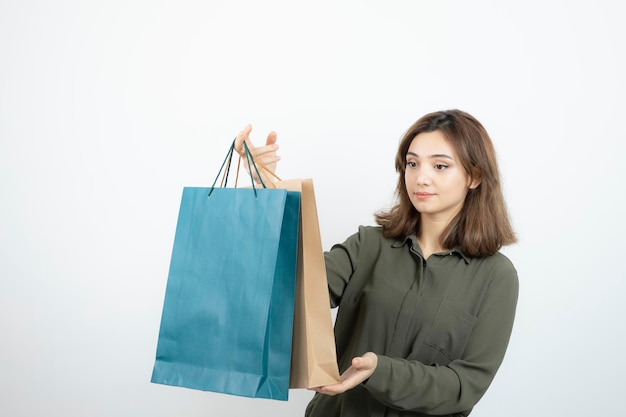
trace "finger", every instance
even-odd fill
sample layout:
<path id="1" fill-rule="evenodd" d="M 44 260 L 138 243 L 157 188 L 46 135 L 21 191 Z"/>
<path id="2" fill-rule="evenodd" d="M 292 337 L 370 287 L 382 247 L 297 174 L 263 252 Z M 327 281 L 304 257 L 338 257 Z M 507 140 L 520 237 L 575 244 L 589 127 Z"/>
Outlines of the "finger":
<path id="1" fill-rule="evenodd" d="M 342 393 L 346 391 L 346 389 L 343 385 L 339 384 L 334 385 L 324 386 L 312 388 L 313 391 L 323 394 L 333 396 Z"/>
<path id="2" fill-rule="evenodd" d="M 266 145 L 271 145 L 275 144 L 277 139 L 277 135 L 276 132 L 272 131 L 268 134 L 268 136 L 266 140 Z"/>
<path id="3" fill-rule="evenodd" d="M 272 145 L 267 145 L 252 149 L 251 150 L 252 155 L 255 161 L 261 162 L 266 165 L 276 163 L 280 160 L 280 156 L 276 153 L 279 147 L 276 143 Z"/>
<path id="4" fill-rule="evenodd" d="M 235 142 L 235 146 L 236 150 L 240 153 L 244 151 L 243 144 L 245 140 L 247 140 L 249 144 L 249 135 L 252 129 L 251 125 L 249 124 L 248 124 L 239 132 L 236 138 Z"/>
<path id="5" fill-rule="evenodd" d="M 272 172 L 275 172 L 276 163 L 280 161 L 280 157 L 276 156 L 272 156 L 274 157 L 266 157 L 262 158 L 256 157 L 253 158 L 255 162 L 258 166 L 260 166 L 264 167 L 268 169 Z"/>
<path id="6" fill-rule="evenodd" d="M 267 156 L 271 157 L 276 156 L 276 152 L 278 151 L 279 147 L 279 145 L 275 144 L 271 145 L 268 145 L 256 148 L 254 148 L 252 153 L 254 157 L 263 157 Z"/>
<path id="7" fill-rule="evenodd" d="M 245 140 L 250 149 L 254 148 L 249 138 L 250 133 L 252 129 L 251 124 L 247 124 L 239 133 L 236 138 L 235 143 L 235 150 L 239 153 L 243 155 L 245 152 L 243 144 Z"/>

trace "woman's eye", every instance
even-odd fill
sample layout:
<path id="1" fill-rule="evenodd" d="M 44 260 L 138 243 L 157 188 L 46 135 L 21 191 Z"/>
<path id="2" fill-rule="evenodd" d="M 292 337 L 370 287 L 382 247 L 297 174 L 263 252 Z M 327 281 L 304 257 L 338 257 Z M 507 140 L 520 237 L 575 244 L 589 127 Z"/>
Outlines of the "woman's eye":
<path id="1" fill-rule="evenodd" d="M 408 167 L 415 168 L 417 166 L 416 162 L 412 161 L 407 161 L 406 163 Z"/>
<path id="2" fill-rule="evenodd" d="M 437 170 L 442 170 L 448 168 L 448 166 L 444 164 L 436 164 L 435 167 Z"/>

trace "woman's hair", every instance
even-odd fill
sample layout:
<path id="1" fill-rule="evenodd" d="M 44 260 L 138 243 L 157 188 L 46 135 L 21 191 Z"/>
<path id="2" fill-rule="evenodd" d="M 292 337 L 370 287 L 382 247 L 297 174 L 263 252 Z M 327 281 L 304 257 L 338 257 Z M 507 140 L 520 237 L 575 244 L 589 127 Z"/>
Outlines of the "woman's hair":
<path id="1" fill-rule="evenodd" d="M 382 211 L 375 214 L 376 222 L 381 226 L 386 237 L 403 238 L 414 233 L 419 234 L 420 222 L 420 214 L 414 207 L 409 198 L 405 182 L 406 156 L 411 143 L 419 133 L 440 131 L 456 152 L 462 166 L 470 178 L 481 180 L 477 188 L 468 190 L 462 209 L 451 221 L 440 237 L 440 245 L 445 249 L 459 248 L 469 256 L 484 257 L 494 254 L 503 246 L 515 243 L 517 239 L 510 223 L 501 187 L 495 151 L 490 137 L 479 121 L 469 114 L 459 110 L 449 110 L 427 114 L 415 122 L 407 131 L 401 140 L 395 159 L 396 170 L 399 174 L 396 190 L 396 204 L 388 211 Z"/>

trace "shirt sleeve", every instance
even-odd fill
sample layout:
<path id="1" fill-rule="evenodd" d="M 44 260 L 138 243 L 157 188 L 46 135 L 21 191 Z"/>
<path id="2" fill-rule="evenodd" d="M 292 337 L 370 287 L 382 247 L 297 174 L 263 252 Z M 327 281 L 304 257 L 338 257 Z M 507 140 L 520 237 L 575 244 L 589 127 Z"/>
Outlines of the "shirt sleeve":
<path id="1" fill-rule="evenodd" d="M 483 395 L 492 381 L 504 357 L 512 329 L 518 295 L 518 278 L 515 269 L 511 266 L 495 273 L 481 307 L 471 336 L 462 359 L 454 360 L 445 366 L 432 366 L 415 361 L 378 355 L 378 368 L 364 385 L 373 397 L 390 407 L 436 415 L 452 413 L 471 409 Z"/>
<path id="2" fill-rule="evenodd" d="M 338 306 L 354 271 L 355 266 L 358 265 L 360 252 L 359 249 L 361 238 L 362 226 L 360 232 L 348 238 L 344 243 L 334 245 L 331 250 L 324 253 L 331 307 L 334 308 Z"/>

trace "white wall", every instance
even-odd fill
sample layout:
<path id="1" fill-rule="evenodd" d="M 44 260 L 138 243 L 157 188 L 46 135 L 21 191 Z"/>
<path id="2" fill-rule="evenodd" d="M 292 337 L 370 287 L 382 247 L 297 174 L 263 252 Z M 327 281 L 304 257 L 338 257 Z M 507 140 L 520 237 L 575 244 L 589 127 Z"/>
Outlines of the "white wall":
<path id="1" fill-rule="evenodd" d="M 626 269 L 623 261 L 626 226 L 624 141 L 626 31 L 617 1 L 327 1 L 248 1 L 142 0 L 78 1 L 5 0 L 0 3 L 0 347 L 0 414 L 7 416 L 301 416 L 311 393 L 293 390 L 289 402 L 250 399 L 151 384 L 150 380 L 180 194 L 184 185 L 209 185 L 234 135 L 248 122 L 254 124 L 253 139 L 260 143 L 271 128 L 278 131 L 283 160 L 278 172 L 284 177 L 314 177 L 325 247 L 352 234 L 359 224 L 372 224 L 372 212 L 389 205 L 395 183 L 393 156 L 403 130 L 425 112 L 455 107 L 469 111 L 485 124 L 496 144 L 511 212 L 521 243 L 504 251 L 517 265 L 521 281 L 518 316 L 507 358 L 490 391 L 476 409 L 477 416 L 612 415 L 621 410 L 626 345 L 624 332 Z"/>

